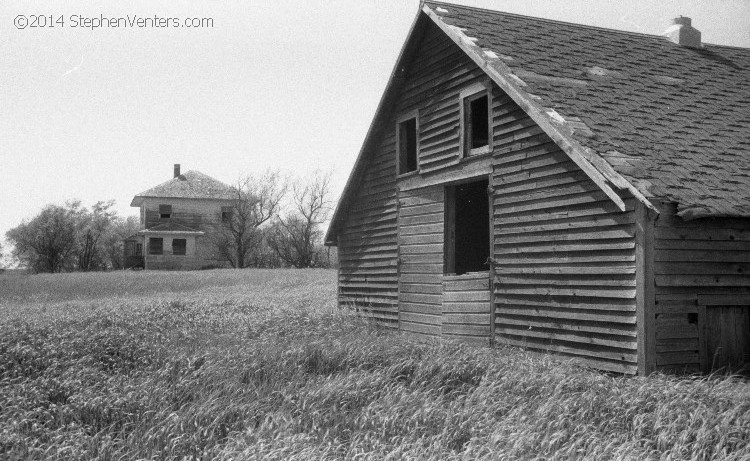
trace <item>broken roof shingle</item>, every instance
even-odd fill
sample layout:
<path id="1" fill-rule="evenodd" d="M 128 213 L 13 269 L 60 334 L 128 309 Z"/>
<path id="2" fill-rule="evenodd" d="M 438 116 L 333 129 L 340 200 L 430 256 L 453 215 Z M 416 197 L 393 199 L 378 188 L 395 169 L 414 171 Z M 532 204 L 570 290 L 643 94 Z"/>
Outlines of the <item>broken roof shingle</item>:
<path id="1" fill-rule="evenodd" d="M 163 198 L 182 198 L 205 199 L 232 199 L 232 187 L 198 171 L 191 170 L 181 175 L 136 195 L 131 202 L 131 206 L 140 206 L 144 198 L 148 197 Z"/>
<path id="2" fill-rule="evenodd" d="M 565 119 L 575 121 L 571 127 L 572 137 L 583 146 L 601 154 L 617 150 L 617 161 L 605 155 L 614 169 L 649 198 L 662 198 L 677 202 L 680 213 L 686 218 L 709 216 L 750 216 L 750 49 L 706 44 L 700 49 L 679 46 L 662 37 L 567 23 L 450 4 L 429 1 L 425 4 L 438 14 L 443 22 L 461 29 L 466 36 L 476 38 L 475 45 L 504 58 L 502 62 L 527 84 L 519 89 L 538 98 L 540 105 L 553 109 Z"/>

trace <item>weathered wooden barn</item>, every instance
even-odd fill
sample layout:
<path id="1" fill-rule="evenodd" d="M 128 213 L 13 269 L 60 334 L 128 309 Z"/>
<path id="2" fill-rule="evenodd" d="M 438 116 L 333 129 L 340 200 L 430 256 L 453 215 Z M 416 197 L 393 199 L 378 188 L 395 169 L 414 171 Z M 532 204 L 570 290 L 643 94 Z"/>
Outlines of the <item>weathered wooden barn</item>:
<path id="1" fill-rule="evenodd" d="M 696 372 L 743 364 L 750 354 L 750 49 L 703 44 L 688 18 L 678 18 L 663 36 L 629 33 L 429 1 L 422 5 L 400 55 L 326 235 L 326 244 L 339 246 L 339 303 L 356 305 L 383 324 L 403 332 L 517 346 L 565 355 L 600 369 L 632 374 L 656 371 Z"/>

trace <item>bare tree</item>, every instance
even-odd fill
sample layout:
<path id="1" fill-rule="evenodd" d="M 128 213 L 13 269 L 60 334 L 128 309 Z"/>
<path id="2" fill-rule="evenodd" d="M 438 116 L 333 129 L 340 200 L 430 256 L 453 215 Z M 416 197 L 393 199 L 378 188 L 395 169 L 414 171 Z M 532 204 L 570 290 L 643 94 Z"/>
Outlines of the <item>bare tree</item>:
<path id="1" fill-rule="evenodd" d="M 293 188 L 293 210 L 284 217 L 279 217 L 268 233 L 268 244 L 284 262 L 298 268 L 317 266 L 322 234 L 322 224 L 327 221 L 331 209 L 330 196 L 331 179 L 332 175 L 330 171 L 325 173 L 318 170 L 311 175 L 307 180 L 297 181 Z"/>
<path id="2" fill-rule="evenodd" d="M 76 218 L 70 206 L 64 207 L 56 205 L 47 205 L 38 215 L 28 222 L 23 222 L 18 226 L 8 231 L 5 237 L 14 245 L 13 256 L 22 264 L 35 272 L 58 272 L 72 268 L 75 264 L 75 255 L 77 247 L 77 233 Z"/>
<path id="3" fill-rule="evenodd" d="M 115 269 L 123 269 L 125 264 L 124 255 L 124 240 L 133 235 L 140 229 L 139 217 L 135 216 L 128 216 L 127 218 L 117 217 L 114 218 L 111 225 L 103 238 L 103 246 L 108 268 Z"/>
<path id="4" fill-rule="evenodd" d="M 78 248 L 77 249 L 77 259 L 78 269 L 82 271 L 89 271 L 97 269 L 102 270 L 107 268 L 107 255 L 103 244 L 106 235 L 117 217 L 115 212 L 110 209 L 115 205 L 114 199 L 106 202 L 100 201 L 94 204 L 90 210 L 80 206 L 80 201 L 70 202 L 69 206 L 76 219 Z"/>
<path id="5" fill-rule="evenodd" d="M 252 175 L 239 179 L 233 187 L 234 199 L 230 208 L 222 213 L 220 230 L 213 239 L 219 257 L 228 262 L 235 268 L 243 268 L 248 266 L 255 251 L 259 248 L 262 238 L 262 234 L 260 228 L 278 214 L 280 203 L 286 192 L 286 182 L 278 172 L 268 171 L 262 175 L 257 177 Z"/>

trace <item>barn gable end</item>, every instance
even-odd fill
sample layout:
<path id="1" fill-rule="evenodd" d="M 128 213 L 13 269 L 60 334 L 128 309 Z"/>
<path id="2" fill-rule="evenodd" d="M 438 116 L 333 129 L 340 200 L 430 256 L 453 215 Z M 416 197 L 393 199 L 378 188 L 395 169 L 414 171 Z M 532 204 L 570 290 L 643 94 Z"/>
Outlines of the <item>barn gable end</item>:
<path id="1" fill-rule="evenodd" d="M 694 194 L 711 182 L 699 172 L 668 168 L 681 157 L 693 169 L 696 160 L 687 154 L 665 160 L 661 153 L 642 152 L 622 131 L 623 120 L 616 114 L 598 114 L 594 120 L 572 116 L 565 103 L 584 117 L 581 100 L 607 88 L 620 91 L 628 87 L 624 73 L 594 65 L 583 77 L 578 72 L 544 75 L 519 68 L 515 58 L 496 52 L 501 45 L 520 38 L 510 25 L 528 31 L 533 46 L 546 39 L 532 28 L 543 20 L 431 2 L 422 7 L 397 64 L 325 240 L 339 246 L 339 301 L 354 306 L 382 324 L 414 335 L 454 338 L 482 344 L 504 344 L 560 354 L 600 369 L 630 374 L 656 371 L 710 371 L 717 362 L 750 359 L 750 255 L 745 199 L 737 199 L 726 184 L 742 184 L 743 179 L 722 166 L 717 171 L 729 178 L 722 191 L 707 198 Z M 475 94 L 488 101 L 490 138 L 474 150 L 473 124 L 484 122 L 473 117 Z M 664 47 L 651 36 L 637 36 L 648 46 L 659 52 Z M 643 165 L 666 171 L 663 186 Z M 598 41 L 602 31 L 589 27 L 587 40 Z M 417 143 L 404 148 L 410 130 L 416 130 Z M 524 66 L 540 68 L 534 57 L 523 56 Z M 498 20 L 506 27 L 493 35 L 488 32 Z M 741 140 L 727 149 L 734 156 L 743 144 Z M 602 130 L 618 122 L 615 137 Z M 676 173 L 685 174 L 691 181 L 677 184 Z M 409 149 L 416 149 L 416 160 L 405 160 Z M 747 325 L 729 332 L 731 322 Z M 561 29 L 586 28 L 562 23 Z M 486 240 L 485 251 L 474 244 Z M 621 151 L 611 147 L 622 140 Z"/>

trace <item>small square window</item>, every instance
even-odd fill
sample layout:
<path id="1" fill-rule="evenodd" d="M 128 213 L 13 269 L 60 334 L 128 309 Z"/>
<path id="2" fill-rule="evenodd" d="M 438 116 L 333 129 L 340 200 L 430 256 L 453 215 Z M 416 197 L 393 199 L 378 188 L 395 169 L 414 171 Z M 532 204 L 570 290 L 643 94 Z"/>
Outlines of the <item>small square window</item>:
<path id="1" fill-rule="evenodd" d="M 163 255 L 163 238 L 149 238 L 148 251 L 149 255 Z"/>
<path id="2" fill-rule="evenodd" d="M 399 162 L 399 174 L 403 174 L 415 171 L 419 168 L 417 159 L 418 153 L 418 127 L 416 116 L 402 120 L 398 124 L 398 140 Z"/>
<path id="3" fill-rule="evenodd" d="M 186 239 L 173 239 L 172 242 L 172 254 L 175 255 L 186 255 Z"/>
<path id="4" fill-rule="evenodd" d="M 172 211 L 172 207 L 171 205 L 167 205 L 161 204 L 163 205 L 159 205 L 159 210 L 160 218 L 163 219 L 170 219 L 171 217 Z"/>

